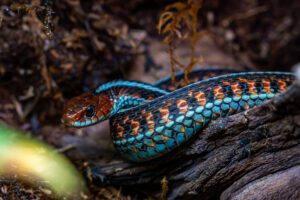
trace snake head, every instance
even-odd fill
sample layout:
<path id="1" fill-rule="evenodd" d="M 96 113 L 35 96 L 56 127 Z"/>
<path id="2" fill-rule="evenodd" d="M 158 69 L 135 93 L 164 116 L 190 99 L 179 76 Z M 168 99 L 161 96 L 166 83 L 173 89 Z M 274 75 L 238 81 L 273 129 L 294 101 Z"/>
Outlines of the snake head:
<path id="1" fill-rule="evenodd" d="M 113 103 L 109 96 L 106 94 L 99 94 L 95 95 L 89 92 L 73 98 L 68 101 L 65 106 L 63 113 L 62 119 L 62 123 L 68 126 L 79 127 L 83 127 L 95 124 L 105 120 L 109 118 L 109 115 L 111 111 Z"/>

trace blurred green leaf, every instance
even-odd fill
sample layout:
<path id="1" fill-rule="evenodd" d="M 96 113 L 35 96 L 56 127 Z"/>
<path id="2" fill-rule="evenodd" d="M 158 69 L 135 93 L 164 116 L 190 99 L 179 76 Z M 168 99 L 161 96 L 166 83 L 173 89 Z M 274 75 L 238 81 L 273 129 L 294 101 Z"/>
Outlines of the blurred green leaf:
<path id="1" fill-rule="evenodd" d="M 5 127 L 0 124 L 0 175 L 13 174 L 17 174 L 23 177 L 32 177 L 43 182 L 59 196 L 66 197 L 70 197 L 73 195 L 79 195 L 80 191 L 85 191 L 85 187 L 84 182 L 81 176 L 72 164 L 63 156 L 55 151 L 47 145 L 32 139 L 27 138 L 23 135 L 14 130 Z"/>

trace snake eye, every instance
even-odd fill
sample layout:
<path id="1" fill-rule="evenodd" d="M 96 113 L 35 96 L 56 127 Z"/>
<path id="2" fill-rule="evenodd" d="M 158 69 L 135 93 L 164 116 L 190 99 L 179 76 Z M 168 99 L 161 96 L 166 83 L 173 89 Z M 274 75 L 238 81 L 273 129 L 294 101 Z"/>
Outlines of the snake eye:
<path id="1" fill-rule="evenodd" d="M 89 105 L 86 110 L 86 114 L 85 112 L 86 117 L 90 118 L 94 116 L 95 112 L 95 106 L 91 105 Z"/>

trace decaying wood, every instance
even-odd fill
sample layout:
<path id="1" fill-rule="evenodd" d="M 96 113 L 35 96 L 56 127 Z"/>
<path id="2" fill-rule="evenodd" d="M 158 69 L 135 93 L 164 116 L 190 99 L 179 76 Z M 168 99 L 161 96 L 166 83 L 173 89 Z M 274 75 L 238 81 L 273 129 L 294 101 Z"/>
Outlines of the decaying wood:
<path id="1" fill-rule="evenodd" d="M 99 184 L 118 185 L 145 191 L 150 190 L 154 197 L 160 197 L 161 192 L 160 185 L 162 179 L 166 177 L 168 186 L 167 199 L 213 199 L 217 198 L 226 199 L 299 199 L 300 177 L 300 83 L 295 83 L 283 94 L 263 105 L 239 114 L 218 120 L 212 123 L 191 142 L 184 147 L 159 160 L 143 164 L 129 163 L 123 160 L 113 161 L 105 166 L 94 163 L 89 168 L 92 180 Z M 157 188 L 153 189 L 153 184 L 157 184 Z"/>

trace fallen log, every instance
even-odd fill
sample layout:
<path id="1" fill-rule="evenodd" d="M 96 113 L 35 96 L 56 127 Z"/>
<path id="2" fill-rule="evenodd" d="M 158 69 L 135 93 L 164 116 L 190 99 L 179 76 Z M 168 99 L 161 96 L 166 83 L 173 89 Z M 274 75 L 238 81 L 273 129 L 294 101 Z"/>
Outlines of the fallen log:
<path id="1" fill-rule="evenodd" d="M 217 120 L 211 123 L 189 143 L 161 159 L 141 164 L 130 163 L 124 160 L 113 160 L 107 164 L 91 162 L 87 169 L 90 179 L 97 184 L 121 186 L 137 191 L 150 194 L 155 198 L 182 199 L 299 199 L 300 177 L 300 83 L 296 82 L 287 91 L 268 102 L 245 112 Z M 160 186 L 162 181 L 164 186 Z"/>

